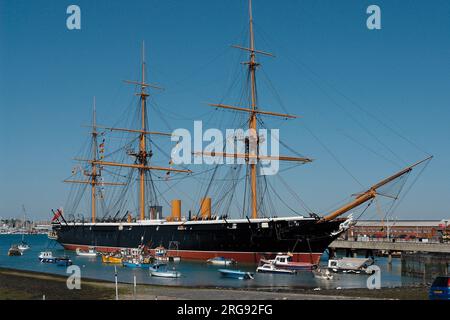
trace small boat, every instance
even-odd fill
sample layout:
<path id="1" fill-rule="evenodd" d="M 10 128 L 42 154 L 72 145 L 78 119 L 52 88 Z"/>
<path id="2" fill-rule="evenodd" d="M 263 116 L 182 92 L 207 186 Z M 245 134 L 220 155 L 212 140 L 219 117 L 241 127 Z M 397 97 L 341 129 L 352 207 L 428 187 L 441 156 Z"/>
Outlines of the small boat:
<path id="1" fill-rule="evenodd" d="M 374 263 L 373 259 L 369 258 L 349 258 L 345 257 L 347 258 L 333 259 L 328 260 L 328 269 L 334 272 L 353 273 L 360 274 L 362 270 L 365 272 L 368 267 Z"/>
<path id="2" fill-rule="evenodd" d="M 125 259 L 122 263 L 122 264 L 124 267 L 135 268 L 148 268 L 150 265 L 148 259 L 139 259 L 134 258 L 126 260 Z"/>
<path id="3" fill-rule="evenodd" d="M 30 247 L 25 240 L 25 232 L 22 233 L 22 238 L 21 242 L 18 246 L 19 250 L 21 250 L 23 252 L 29 249 L 30 249 Z M 25 207 L 23 204 L 22 207 L 24 214 L 24 226 L 26 229 L 26 223 L 27 221 L 26 216 L 26 212 Z"/>
<path id="4" fill-rule="evenodd" d="M 115 254 L 117 255 L 102 255 L 102 262 L 105 263 L 118 264 L 122 264 L 123 260 L 123 258 L 121 255 Z"/>
<path id="5" fill-rule="evenodd" d="M 43 253 L 42 251 L 38 257 L 40 262 L 45 263 L 55 263 L 56 259 L 53 255 L 51 251 L 44 251 Z"/>
<path id="6" fill-rule="evenodd" d="M 27 250 L 31 248 L 30 247 L 27 243 L 23 241 L 22 243 L 18 245 L 18 249 L 22 251 L 22 252 Z"/>
<path id="7" fill-rule="evenodd" d="M 181 273 L 175 270 L 167 270 L 167 268 L 165 264 L 155 264 L 150 267 L 149 268 L 151 276 L 157 277 L 170 278 L 179 278 L 181 277 Z"/>
<path id="8" fill-rule="evenodd" d="M 236 264 L 236 261 L 233 259 L 229 259 L 222 257 L 215 257 L 207 260 L 207 262 L 208 264 L 225 266 L 230 265 Z"/>
<path id="9" fill-rule="evenodd" d="M 68 266 L 72 265 L 72 260 L 68 257 L 64 257 L 66 256 L 62 257 L 55 258 L 55 263 L 59 266 Z"/>
<path id="10" fill-rule="evenodd" d="M 96 250 L 92 247 L 90 247 L 89 246 L 88 251 L 84 251 L 79 248 L 76 249 L 76 253 L 78 256 L 91 257 L 96 257 L 98 254 Z"/>
<path id="11" fill-rule="evenodd" d="M 177 256 L 155 256 L 155 258 L 157 261 L 170 262 L 179 262 L 181 261 L 181 257 Z"/>
<path id="12" fill-rule="evenodd" d="M 13 245 L 9 248 L 8 252 L 8 256 L 19 256 L 23 255 L 23 251 L 21 250 L 20 249 L 18 245 Z"/>
<path id="13" fill-rule="evenodd" d="M 272 264 L 279 268 L 286 269 L 288 269 L 298 271 L 309 271 L 313 270 L 317 268 L 317 266 L 311 263 L 303 262 L 296 262 L 292 261 L 292 255 L 288 254 L 284 255 L 285 254 L 280 254 L 275 257 L 275 259 L 270 260 L 266 260 L 262 259 L 261 262 L 269 264 Z"/>
<path id="14" fill-rule="evenodd" d="M 160 246 L 156 248 L 155 249 L 155 258 L 157 261 L 170 262 L 179 262 L 181 261 L 181 257 L 177 256 L 169 256 L 166 249 L 164 247 Z"/>
<path id="15" fill-rule="evenodd" d="M 237 279 L 241 280 L 254 279 L 253 274 L 249 272 L 244 272 L 239 270 L 219 269 L 218 271 L 220 272 L 222 276 L 229 278 Z"/>
<path id="16" fill-rule="evenodd" d="M 290 274 L 295 274 L 296 272 L 295 270 L 278 268 L 273 264 L 271 263 L 266 263 L 261 266 L 258 266 L 256 270 L 257 272 L 266 273 L 271 273 Z"/>
<path id="17" fill-rule="evenodd" d="M 125 267 L 134 268 L 146 268 L 150 266 L 150 264 L 141 263 L 139 262 L 125 261 L 121 264 Z"/>

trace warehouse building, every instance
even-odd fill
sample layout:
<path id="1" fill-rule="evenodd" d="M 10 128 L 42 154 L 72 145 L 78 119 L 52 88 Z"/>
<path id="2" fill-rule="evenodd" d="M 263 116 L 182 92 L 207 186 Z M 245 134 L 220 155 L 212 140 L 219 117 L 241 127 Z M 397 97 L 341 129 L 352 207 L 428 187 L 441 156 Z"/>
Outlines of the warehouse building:
<path id="1" fill-rule="evenodd" d="M 378 239 L 382 239 L 410 241 L 427 241 L 440 242 L 449 240 L 450 232 L 450 219 L 444 219 L 440 220 L 399 220 L 385 221 L 365 220 L 357 221 L 355 225 L 347 231 L 345 237 L 348 239 L 361 240 L 366 239 L 371 240 Z"/>

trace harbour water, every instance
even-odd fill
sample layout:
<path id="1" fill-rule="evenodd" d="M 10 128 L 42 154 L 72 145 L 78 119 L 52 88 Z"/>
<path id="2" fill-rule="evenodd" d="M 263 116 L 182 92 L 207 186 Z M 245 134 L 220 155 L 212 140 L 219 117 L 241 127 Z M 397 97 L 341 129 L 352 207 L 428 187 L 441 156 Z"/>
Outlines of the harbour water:
<path id="1" fill-rule="evenodd" d="M 200 261 L 182 261 L 178 263 L 170 264 L 170 268 L 174 267 L 184 275 L 178 279 L 168 279 L 151 277 L 147 269 L 131 269 L 118 265 L 117 269 L 119 282 L 132 283 L 135 275 L 138 284 L 154 284 L 172 286 L 213 287 L 254 288 L 315 288 L 330 289 L 339 288 L 366 288 L 368 275 L 342 274 L 336 274 L 332 280 L 323 280 L 314 278 L 313 274 L 309 272 L 301 272 L 295 275 L 271 274 L 264 274 L 256 273 L 256 265 L 248 264 L 240 264 L 231 268 L 246 271 L 255 272 L 255 280 L 242 281 L 224 278 L 217 271 L 220 267 L 212 266 Z M 72 260 L 74 265 L 80 266 L 82 277 L 101 280 L 114 281 L 114 265 L 103 264 L 100 257 L 93 258 L 77 256 L 74 252 L 65 251 L 57 242 L 48 239 L 46 235 L 27 235 L 25 240 L 32 247 L 25 252 L 23 256 L 8 256 L 7 252 L 12 243 L 20 243 L 22 235 L 0 235 L 0 267 L 62 275 L 67 275 L 66 268 L 52 264 L 39 263 L 38 256 L 41 251 L 50 250 L 55 256 L 68 255 Z M 375 259 L 375 264 L 381 268 L 381 287 L 395 287 L 412 285 L 423 282 L 421 278 L 401 276 L 401 259 L 394 259 L 390 266 L 387 259 L 380 257 Z M 327 259 L 325 253 L 321 261 L 321 265 L 326 265 Z"/>

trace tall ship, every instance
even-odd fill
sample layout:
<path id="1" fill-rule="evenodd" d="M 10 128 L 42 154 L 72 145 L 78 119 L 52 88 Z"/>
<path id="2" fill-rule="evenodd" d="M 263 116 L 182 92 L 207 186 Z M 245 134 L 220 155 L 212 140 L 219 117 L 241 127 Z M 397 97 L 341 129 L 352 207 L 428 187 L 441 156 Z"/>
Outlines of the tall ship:
<path id="1" fill-rule="evenodd" d="M 96 121 L 95 102 L 90 135 L 90 144 L 84 158 L 75 159 L 80 163 L 65 182 L 75 185 L 70 195 L 72 202 L 78 203 L 83 195 L 89 194 L 90 209 L 90 219 L 86 221 L 76 204 L 54 212 L 52 223 L 52 238 L 56 240 L 67 250 L 86 249 L 92 247 L 101 252 L 111 252 L 126 248 L 135 248 L 144 245 L 151 250 L 164 247 L 167 251 L 185 259 L 198 259 L 205 260 L 219 256 L 242 262 L 257 262 L 262 258 L 271 258 L 281 252 L 290 252 L 294 261 L 317 264 L 323 253 L 331 243 L 350 227 L 353 221 L 352 215 L 344 216 L 356 209 L 366 207 L 379 196 L 386 196 L 382 190 L 406 176 L 418 165 L 430 159 L 425 159 L 403 169 L 356 194 L 352 200 L 337 209 L 323 214 L 287 215 L 278 208 L 268 205 L 268 198 L 276 193 L 276 189 L 268 189 L 266 183 L 272 177 L 260 175 L 261 161 L 275 161 L 303 164 L 311 163 L 312 159 L 301 156 L 272 156 L 262 152 L 260 146 L 263 142 L 257 131 L 264 117 L 291 119 L 294 115 L 261 110 L 258 103 L 257 74 L 259 63 L 257 57 L 273 55 L 255 48 L 254 26 L 251 0 L 249 4 L 249 42 L 247 46 L 233 46 L 249 54 L 249 59 L 242 64 L 246 67 L 245 107 L 219 103 L 210 105 L 216 108 L 238 113 L 244 119 L 243 126 L 250 133 L 243 138 L 244 152 L 209 152 L 196 150 L 192 155 L 207 158 L 240 159 L 241 163 L 227 168 L 233 172 L 224 175 L 230 179 L 218 179 L 217 171 L 227 164 L 213 164 L 206 174 L 209 181 L 202 180 L 203 195 L 197 199 L 198 209 L 187 212 L 182 210 L 181 200 L 162 199 L 159 185 L 168 183 L 173 176 L 194 180 L 197 176 L 195 164 L 189 167 L 182 164 L 178 167 L 169 159 L 169 165 L 156 165 L 154 160 L 158 153 L 162 154 L 168 151 L 155 146 L 155 139 L 168 139 L 174 135 L 150 130 L 148 118 L 152 110 L 148 107 L 151 90 L 161 90 L 159 86 L 147 82 L 144 49 L 142 54 L 141 81 L 125 81 L 136 87 L 136 102 L 127 112 L 137 115 L 131 128 L 99 126 Z M 121 134 L 119 147 L 107 154 L 105 150 L 106 135 L 114 133 Z M 236 192 L 236 183 L 243 180 L 244 191 Z M 167 217 L 162 216 L 163 208 L 171 213 Z M 237 172 L 245 172 L 243 179 L 239 178 Z M 184 190 L 191 196 L 195 194 L 194 190 Z M 232 201 L 240 203 L 240 207 L 231 205 Z M 217 193 L 216 198 L 211 196 L 213 188 Z M 109 176 L 112 181 L 104 181 Z"/>

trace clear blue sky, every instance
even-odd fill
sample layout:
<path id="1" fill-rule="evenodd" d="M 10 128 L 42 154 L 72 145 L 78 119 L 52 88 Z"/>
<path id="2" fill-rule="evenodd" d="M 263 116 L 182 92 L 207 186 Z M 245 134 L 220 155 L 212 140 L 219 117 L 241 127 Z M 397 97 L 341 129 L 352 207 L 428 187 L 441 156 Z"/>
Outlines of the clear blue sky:
<path id="1" fill-rule="evenodd" d="M 448 0 L 374 1 L 294 0 L 272 1 L 254 0 L 254 13 L 258 48 L 276 53 L 276 59 L 262 58 L 264 73 L 269 76 L 288 111 L 303 117 L 282 126 L 281 138 L 301 153 L 316 159 L 314 163 L 300 168 L 286 178 L 308 204 L 321 210 L 361 189 L 310 133 L 314 132 L 365 187 L 396 171 L 402 164 L 416 162 L 430 153 L 436 157 L 394 214 L 400 218 L 438 219 L 450 216 L 450 6 Z M 236 53 L 229 45 L 243 40 L 242 34 L 247 22 L 247 3 L 243 0 L 226 1 L 210 0 L 174 1 L 147 0 L 113 1 L 108 0 L 44 1 L 0 0 L 0 216 L 19 216 L 23 203 L 33 218 L 48 218 L 50 209 L 63 205 L 69 189 L 61 181 L 70 175 L 73 158 L 88 135 L 82 126 L 90 121 L 92 97 L 96 95 L 99 121 L 106 124 L 115 123 L 129 103 L 134 90 L 121 83 L 123 79 L 135 79 L 139 73 L 140 46 L 143 39 L 146 43 L 149 78 L 167 89 L 157 96 L 158 103 L 180 116 L 169 120 L 172 127 L 192 127 L 189 120 L 206 112 L 204 102 L 219 101 L 227 91 L 229 71 L 236 67 Z M 82 14 L 82 30 L 69 32 L 66 27 L 66 7 L 71 4 L 80 5 Z M 382 30 L 370 31 L 366 28 L 366 8 L 372 4 L 380 5 L 382 12 Z M 421 147 L 416 148 L 356 107 L 345 96 Z M 267 101 L 267 109 L 282 112 L 265 93 L 261 86 L 261 101 Z M 154 130 L 166 130 L 163 124 L 152 122 Z M 395 150 L 395 157 L 388 149 Z"/>

